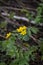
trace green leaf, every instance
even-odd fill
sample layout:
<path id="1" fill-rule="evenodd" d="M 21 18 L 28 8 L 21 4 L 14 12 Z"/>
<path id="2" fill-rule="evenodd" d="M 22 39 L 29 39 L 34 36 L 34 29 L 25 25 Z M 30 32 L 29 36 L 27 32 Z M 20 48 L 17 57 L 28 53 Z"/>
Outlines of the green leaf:
<path id="1" fill-rule="evenodd" d="M 31 28 L 28 28 L 27 32 L 28 36 L 31 36 Z"/>
<path id="2" fill-rule="evenodd" d="M 23 36 L 20 34 L 18 34 L 18 39 L 21 39 L 22 41 Z"/>
<path id="3" fill-rule="evenodd" d="M 7 22 L 5 21 L 4 21 L 0 23 L 0 28 L 5 28 L 7 26 Z"/>
<path id="4" fill-rule="evenodd" d="M 28 62 L 24 59 L 20 59 L 19 64 L 20 65 L 24 65 Z"/>
<path id="5" fill-rule="evenodd" d="M 7 40 L 3 41 L 2 44 L 3 50 L 7 49 L 8 48 L 12 47 L 13 44 L 14 46 L 15 41 L 15 37 L 12 36 L 12 37 Z"/>
<path id="6" fill-rule="evenodd" d="M 43 60 L 43 56 L 42 54 L 41 60 Z"/>
<path id="7" fill-rule="evenodd" d="M 0 65 L 7 65 L 3 62 L 0 62 Z"/>
<path id="8" fill-rule="evenodd" d="M 12 65 L 18 65 L 19 59 L 17 59 L 13 61 L 9 64 Z"/>
<path id="9" fill-rule="evenodd" d="M 39 43 L 40 50 L 41 52 L 43 56 L 43 39 L 41 39 L 40 38 Z"/>
<path id="10" fill-rule="evenodd" d="M 23 39 L 24 41 L 28 41 L 29 40 L 29 36 L 27 35 L 25 35 L 24 37 L 23 35 Z"/>
<path id="11" fill-rule="evenodd" d="M 35 22 L 39 24 L 39 23 L 43 23 L 43 4 L 41 3 L 37 9 L 37 15 L 35 19 Z"/>
<path id="12" fill-rule="evenodd" d="M 10 45 L 7 49 L 6 51 L 8 52 L 5 54 L 12 56 L 10 57 L 15 57 L 17 55 L 18 51 L 17 47 L 13 45 Z"/>
<path id="13" fill-rule="evenodd" d="M 32 60 L 34 61 L 36 57 L 35 58 L 35 54 L 32 54 L 31 57 Z"/>
<path id="14" fill-rule="evenodd" d="M 38 28 L 34 27 L 31 27 L 31 31 L 35 34 L 37 34 L 38 30 L 39 32 Z"/>
<path id="15" fill-rule="evenodd" d="M 10 14 L 9 18 L 11 19 L 15 18 L 12 16 L 14 16 L 14 12 L 10 12 Z"/>

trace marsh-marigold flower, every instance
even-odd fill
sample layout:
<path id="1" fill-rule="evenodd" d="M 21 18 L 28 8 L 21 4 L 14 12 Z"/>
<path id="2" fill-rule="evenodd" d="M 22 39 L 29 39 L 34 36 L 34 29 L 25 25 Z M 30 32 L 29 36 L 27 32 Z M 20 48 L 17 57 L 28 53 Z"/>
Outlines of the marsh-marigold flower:
<path id="1" fill-rule="evenodd" d="M 23 27 L 20 27 L 16 30 L 19 32 L 23 31 Z"/>
<path id="2" fill-rule="evenodd" d="M 22 32 L 24 29 L 25 31 L 27 27 L 26 26 L 22 26 L 17 29 L 18 32 Z"/>
<path id="3" fill-rule="evenodd" d="M 25 30 L 20 33 L 20 34 L 25 35 L 26 35 L 26 30 Z"/>
<path id="4" fill-rule="evenodd" d="M 26 26 L 22 26 L 18 28 L 17 31 L 18 32 L 23 35 L 27 34 L 26 33 L 27 26 L 26 28 Z"/>
<path id="5" fill-rule="evenodd" d="M 23 29 L 26 30 L 28 28 L 25 26 L 23 26 Z"/>
<path id="6" fill-rule="evenodd" d="M 6 39 L 10 37 L 11 36 L 11 32 L 10 32 L 6 34 Z"/>

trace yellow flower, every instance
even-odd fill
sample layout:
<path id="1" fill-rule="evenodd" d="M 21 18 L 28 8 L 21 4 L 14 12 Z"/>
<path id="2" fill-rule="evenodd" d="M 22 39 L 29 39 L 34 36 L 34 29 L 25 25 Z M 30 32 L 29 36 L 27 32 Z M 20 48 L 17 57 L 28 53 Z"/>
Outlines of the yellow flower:
<path id="1" fill-rule="evenodd" d="M 20 27 L 16 30 L 19 32 L 23 31 L 23 27 Z"/>
<path id="2" fill-rule="evenodd" d="M 25 31 L 27 27 L 26 26 L 22 26 L 17 29 L 18 32 L 22 32 L 24 29 Z"/>
<path id="3" fill-rule="evenodd" d="M 18 32 L 23 35 L 27 34 L 26 33 L 27 26 L 26 28 L 26 26 L 22 26 L 18 28 L 17 31 Z"/>
<path id="4" fill-rule="evenodd" d="M 7 32 L 6 39 L 10 37 L 11 36 L 11 32 L 9 32 L 8 34 Z"/>
<path id="5" fill-rule="evenodd" d="M 25 26 L 23 26 L 24 31 L 27 27 Z"/>
<path id="6" fill-rule="evenodd" d="M 26 30 L 25 30 L 20 33 L 20 34 L 25 35 L 26 35 Z"/>

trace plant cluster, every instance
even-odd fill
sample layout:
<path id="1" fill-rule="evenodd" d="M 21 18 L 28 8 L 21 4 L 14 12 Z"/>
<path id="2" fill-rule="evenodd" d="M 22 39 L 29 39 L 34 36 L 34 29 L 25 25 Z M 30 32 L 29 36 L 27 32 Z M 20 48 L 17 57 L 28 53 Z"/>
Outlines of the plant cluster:
<path id="1" fill-rule="evenodd" d="M 34 36 L 40 33 L 40 29 L 36 26 L 33 26 L 29 25 L 31 26 L 22 25 L 16 28 L 15 30 L 7 32 L 6 31 L 8 23 L 6 22 L 1 22 L 0 25 L 1 32 L 2 36 L 4 33 L 4 37 L 3 35 L 2 37 L 6 39 L 3 39 L 3 41 L 0 40 L 0 65 L 31 65 L 29 64 L 30 60 L 31 60 L 35 61 L 36 59 L 36 55 L 34 54 L 37 54 L 37 50 L 41 52 L 41 56 L 39 57 L 41 57 L 41 61 L 43 61 L 43 38 L 41 37 L 37 38 L 37 35 L 36 37 Z M 36 18 L 34 19 L 36 23 L 37 26 L 37 22 L 39 25 L 39 23 L 43 23 L 43 4 L 41 4 L 38 8 L 38 10 Z M 28 19 L 31 20 L 33 15 L 29 14 L 27 10 L 25 10 L 25 13 Z M 36 44 L 38 45 L 30 45 L 29 41 L 32 40 L 34 41 L 34 44 L 38 43 Z M 11 19 L 14 19 L 12 18 L 13 16 L 12 12 L 10 16 L 12 17 L 8 17 Z M 1 36 L 0 34 L 0 38 Z M 23 12 L 23 11 L 22 10 L 22 12 Z M 28 23 L 29 23 L 29 22 L 28 21 Z M 31 42 L 32 44 L 32 41 Z"/>

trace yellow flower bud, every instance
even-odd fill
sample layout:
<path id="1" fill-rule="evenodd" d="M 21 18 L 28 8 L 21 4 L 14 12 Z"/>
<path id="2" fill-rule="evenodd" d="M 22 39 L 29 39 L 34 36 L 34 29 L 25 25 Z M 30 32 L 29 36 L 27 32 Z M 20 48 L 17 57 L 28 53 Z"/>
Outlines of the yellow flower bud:
<path id="1" fill-rule="evenodd" d="M 22 44 L 26 47 L 28 47 L 30 45 L 27 43 Z"/>
<path id="2" fill-rule="evenodd" d="M 11 32 L 9 32 L 8 34 L 7 32 L 6 39 L 10 37 L 11 36 Z"/>

